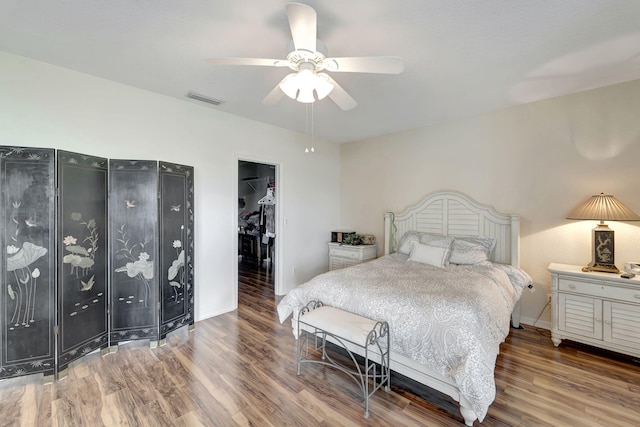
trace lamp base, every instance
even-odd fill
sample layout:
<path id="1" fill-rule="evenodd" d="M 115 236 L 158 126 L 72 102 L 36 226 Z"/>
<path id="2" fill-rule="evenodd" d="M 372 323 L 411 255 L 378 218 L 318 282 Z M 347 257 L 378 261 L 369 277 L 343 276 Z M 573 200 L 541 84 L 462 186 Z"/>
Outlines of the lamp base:
<path id="1" fill-rule="evenodd" d="M 609 273 L 618 274 L 620 273 L 619 269 L 614 265 L 604 264 L 591 264 L 582 268 L 582 271 L 587 272 L 591 272 L 593 271 Z"/>
<path id="2" fill-rule="evenodd" d="M 615 265 L 614 256 L 614 231 L 610 229 L 607 225 L 602 222 L 593 229 L 592 244 L 592 260 L 590 264 L 582 269 L 587 272 L 593 271 L 618 274 L 620 272 Z"/>

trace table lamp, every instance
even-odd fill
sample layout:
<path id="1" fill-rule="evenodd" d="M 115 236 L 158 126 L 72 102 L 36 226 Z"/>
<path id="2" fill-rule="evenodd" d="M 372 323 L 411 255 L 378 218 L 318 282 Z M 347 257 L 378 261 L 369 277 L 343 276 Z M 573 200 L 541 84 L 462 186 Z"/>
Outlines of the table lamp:
<path id="1" fill-rule="evenodd" d="M 614 252 L 614 231 L 609 228 L 603 221 L 640 221 L 640 217 L 634 212 L 611 195 L 601 194 L 593 196 L 580 205 L 569 214 L 567 219 L 578 220 L 597 220 L 601 222 L 593 229 L 592 252 L 593 259 L 590 264 L 582 269 L 584 271 L 596 271 L 614 273 L 620 273 L 615 265 Z"/>

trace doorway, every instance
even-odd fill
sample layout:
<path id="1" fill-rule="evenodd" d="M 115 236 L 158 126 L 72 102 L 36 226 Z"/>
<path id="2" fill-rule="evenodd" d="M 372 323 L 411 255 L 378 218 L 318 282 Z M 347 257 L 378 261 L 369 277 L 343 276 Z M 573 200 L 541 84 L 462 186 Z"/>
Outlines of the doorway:
<path id="1" fill-rule="evenodd" d="M 277 193 L 276 173 L 277 169 L 276 165 L 243 160 L 238 160 L 238 287 L 253 292 L 273 292 L 274 288 L 277 227 L 276 215 Z M 242 295 L 243 291 L 237 294 Z"/>

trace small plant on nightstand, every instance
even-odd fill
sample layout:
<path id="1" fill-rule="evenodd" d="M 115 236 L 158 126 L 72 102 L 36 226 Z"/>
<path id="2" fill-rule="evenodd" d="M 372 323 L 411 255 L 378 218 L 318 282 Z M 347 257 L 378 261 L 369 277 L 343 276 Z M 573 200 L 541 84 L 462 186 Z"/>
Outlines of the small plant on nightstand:
<path id="1" fill-rule="evenodd" d="M 362 245 L 363 243 L 363 236 L 358 234 L 349 234 L 343 238 L 341 245 L 350 245 L 355 246 Z"/>

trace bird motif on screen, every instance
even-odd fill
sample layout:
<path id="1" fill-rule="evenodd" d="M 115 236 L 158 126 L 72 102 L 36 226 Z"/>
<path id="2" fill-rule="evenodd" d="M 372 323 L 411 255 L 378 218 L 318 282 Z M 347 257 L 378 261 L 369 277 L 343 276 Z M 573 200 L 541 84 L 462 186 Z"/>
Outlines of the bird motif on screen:
<path id="1" fill-rule="evenodd" d="M 81 280 L 82 286 L 80 290 L 81 291 L 90 291 L 95 283 L 95 275 L 92 275 L 90 279 L 86 282 L 85 282 Z"/>

